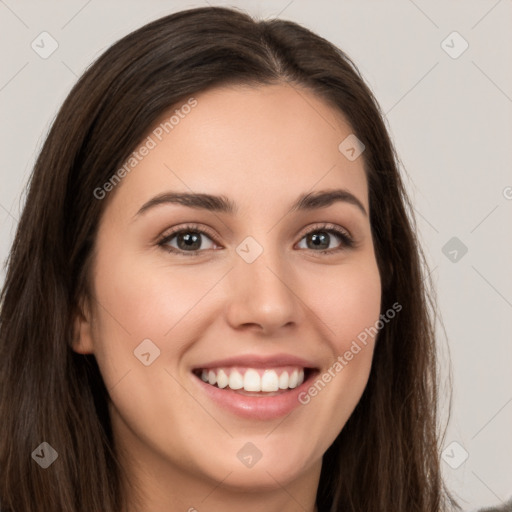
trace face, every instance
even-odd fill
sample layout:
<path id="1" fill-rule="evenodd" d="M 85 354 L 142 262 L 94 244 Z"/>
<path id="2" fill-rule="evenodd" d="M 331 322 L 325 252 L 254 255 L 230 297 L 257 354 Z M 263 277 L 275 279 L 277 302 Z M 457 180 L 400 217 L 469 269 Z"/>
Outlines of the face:
<path id="1" fill-rule="evenodd" d="M 350 417 L 366 385 L 373 357 L 373 339 L 355 350 L 354 339 L 379 319 L 381 286 L 371 234 L 367 185 L 362 156 L 350 161 L 337 147 L 353 130 L 338 112 L 308 91 L 285 85 L 256 87 L 224 87 L 197 94 L 190 108 L 180 108 L 167 133 L 161 126 L 173 113 L 166 113 L 137 151 L 145 154 L 115 188 L 100 223 L 92 275 L 93 300 L 84 318 L 77 322 L 76 352 L 94 353 L 111 399 L 110 406 L 114 435 L 141 478 L 179 478 L 184 490 L 195 481 L 210 488 L 222 480 L 225 488 L 269 490 L 301 482 L 301 488 L 317 485 L 322 457 Z M 167 200 L 149 202 L 162 194 L 193 194 L 219 196 L 222 200 Z M 295 205 L 307 193 L 309 198 Z"/>

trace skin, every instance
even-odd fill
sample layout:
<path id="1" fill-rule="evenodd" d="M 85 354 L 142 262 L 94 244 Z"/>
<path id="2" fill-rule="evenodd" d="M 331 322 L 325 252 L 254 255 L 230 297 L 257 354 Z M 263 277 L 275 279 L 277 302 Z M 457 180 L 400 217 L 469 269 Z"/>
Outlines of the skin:
<path id="1" fill-rule="evenodd" d="M 359 333 L 379 319 L 381 286 L 368 216 L 347 201 L 304 212 L 286 213 L 299 195 L 307 192 L 344 188 L 356 196 L 369 213 L 367 184 L 362 157 L 350 162 L 337 147 L 353 131 L 340 113 L 309 91 L 284 84 L 258 87 L 221 87 L 195 95 L 197 106 L 126 176 L 113 192 L 100 223 L 92 275 L 94 298 L 77 320 L 74 351 L 94 354 L 111 398 L 110 409 L 115 438 L 126 470 L 145 495 L 138 511 L 314 511 L 322 458 L 357 405 L 368 380 L 374 348 L 372 339 L 307 405 L 300 405 L 288 417 L 263 421 L 243 419 L 216 406 L 199 387 L 190 369 L 199 363 L 242 354 L 292 354 L 311 360 L 323 373 L 348 349 Z M 194 209 L 176 203 L 157 206 L 138 216 L 137 211 L 148 200 L 164 191 L 197 192 L 228 196 L 240 209 L 235 215 Z M 217 240 L 203 234 L 198 257 L 170 253 L 158 244 L 158 238 L 188 222 L 211 228 Z M 330 247 L 343 249 L 326 255 L 307 242 L 306 232 L 325 222 L 347 229 L 358 245 L 348 249 L 336 235 L 330 235 Z M 150 366 L 144 366 L 134 355 L 134 350 L 147 337 L 162 351 Z M 235 249 L 249 235 L 263 247 L 263 253 L 249 265 Z M 246 442 L 252 442 L 263 456 L 251 469 L 244 466 L 236 455 Z M 178 249 L 177 237 L 166 244 Z"/>

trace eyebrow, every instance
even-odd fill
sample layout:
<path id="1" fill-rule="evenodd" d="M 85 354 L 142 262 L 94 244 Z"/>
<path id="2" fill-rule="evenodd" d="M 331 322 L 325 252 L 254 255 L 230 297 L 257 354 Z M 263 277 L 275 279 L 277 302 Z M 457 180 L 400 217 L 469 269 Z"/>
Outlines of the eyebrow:
<path id="1" fill-rule="evenodd" d="M 238 208 L 235 202 L 223 195 L 214 195 L 198 193 L 167 192 L 156 196 L 145 203 L 138 211 L 135 216 L 139 216 L 148 210 L 159 205 L 168 204 L 180 204 L 184 206 L 196 209 L 202 209 L 214 212 L 225 213 L 233 215 L 238 212 Z M 305 211 L 327 207 L 338 202 L 342 202 L 356 206 L 366 217 L 368 215 L 363 205 L 357 197 L 345 189 L 333 189 L 302 194 L 292 205 L 288 213 L 296 211 Z"/>

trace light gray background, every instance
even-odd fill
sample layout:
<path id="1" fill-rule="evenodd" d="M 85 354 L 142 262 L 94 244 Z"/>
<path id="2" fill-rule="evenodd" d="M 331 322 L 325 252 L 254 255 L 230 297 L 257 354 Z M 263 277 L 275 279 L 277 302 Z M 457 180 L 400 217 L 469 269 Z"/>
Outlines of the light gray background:
<path id="1" fill-rule="evenodd" d="M 511 342 L 512 284 L 511 258 L 512 238 L 512 67 L 512 9 L 511 0 L 473 1 L 319 1 L 295 0 L 219 2 L 154 1 L 86 1 L 48 2 L 0 0 L 0 27 L 1 59 L 0 92 L 1 123 L 0 258 L 6 259 L 24 199 L 23 191 L 35 158 L 57 110 L 79 75 L 103 50 L 125 34 L 154 19 L 180 9 L 208 5 L 235 5 L 261 17 L 280 17 L 299 22 L 338 45 L 355 60 L 385 112 L 389 128 L 407 174 L 407 186 L 414 201 L 420 237 L 427 255 L 447 336 L 439 324 L 441 368 L 447 378 L 449 355 L 453 366 L 454 399 L 444 449 L 443 469 L 447 482 L 466 510 L 502 502 L 512 495 L 512 346 Z M 43 30 L 49 32 L 60 46 L 48 59 L 42 59 L 30 46 Z M 440 45 L 455 30 L 470 44 L 467 50 L 455 60 Z M 441 250 L 452 237 L 457 237 L 469 251 L 453 263 Z M 444 43 L 458 50 L 461 43 L 451 37 Z M 441 404 L 446 412 L 448 392 L 442 391 Z M 4 283 L 5 269 L 1 269 L 0 284 Z M 461 464 L 465 449 L 470 456 Z"/>

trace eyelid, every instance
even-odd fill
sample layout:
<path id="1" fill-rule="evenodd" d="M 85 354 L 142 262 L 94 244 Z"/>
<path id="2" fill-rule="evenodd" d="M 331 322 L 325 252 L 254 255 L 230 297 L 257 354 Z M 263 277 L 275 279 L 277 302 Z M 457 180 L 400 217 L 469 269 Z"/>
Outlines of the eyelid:
<path id="1" fill-rule="evenodd" d="M 341 226 L 327 222 L 318 222 L 308 226 L 299 232 L 300 239 L 308 234 L 312 232 L 321 231 L 333 231 L 339 234 L 343 234 L 353 242 L 353 237 L 349 231 L 349 230 Z"/>
<path id="2" fill-rule="evenodd" d="M 326 256 L 326 257 L 338 255 L 340 253 L 351 249 L 355 249 L 359 247 L 359 243 L 352 235 L 349 230 L 339 225 L 326 222 L 319 222 L 305 228 L 299 235 L 299 242 L 306 236 L 311 233 L 320 232 L 334 233 L 341 241 L 340 246 L 330 249 L 316 250 L 310 249 L 307 251 L 315 256 Z"/>
<path id="3" fill-rule="evenodd" d="M 207 226 L 194 223 L 187 223 L 187 224 L 173 228 L 160 236 L 157 241 L 158 245 L 163 245 L 170 240 L 175 236 L 181 232 L 185 232 L 192 231 L 207 235 L 215 244 L 220 245 L 216 238 L 216 234 Z M 190 251 L 191 255 L 194 251 Z M 195 251 L 197 252 L 203 252 L 201 251 Z"/>

